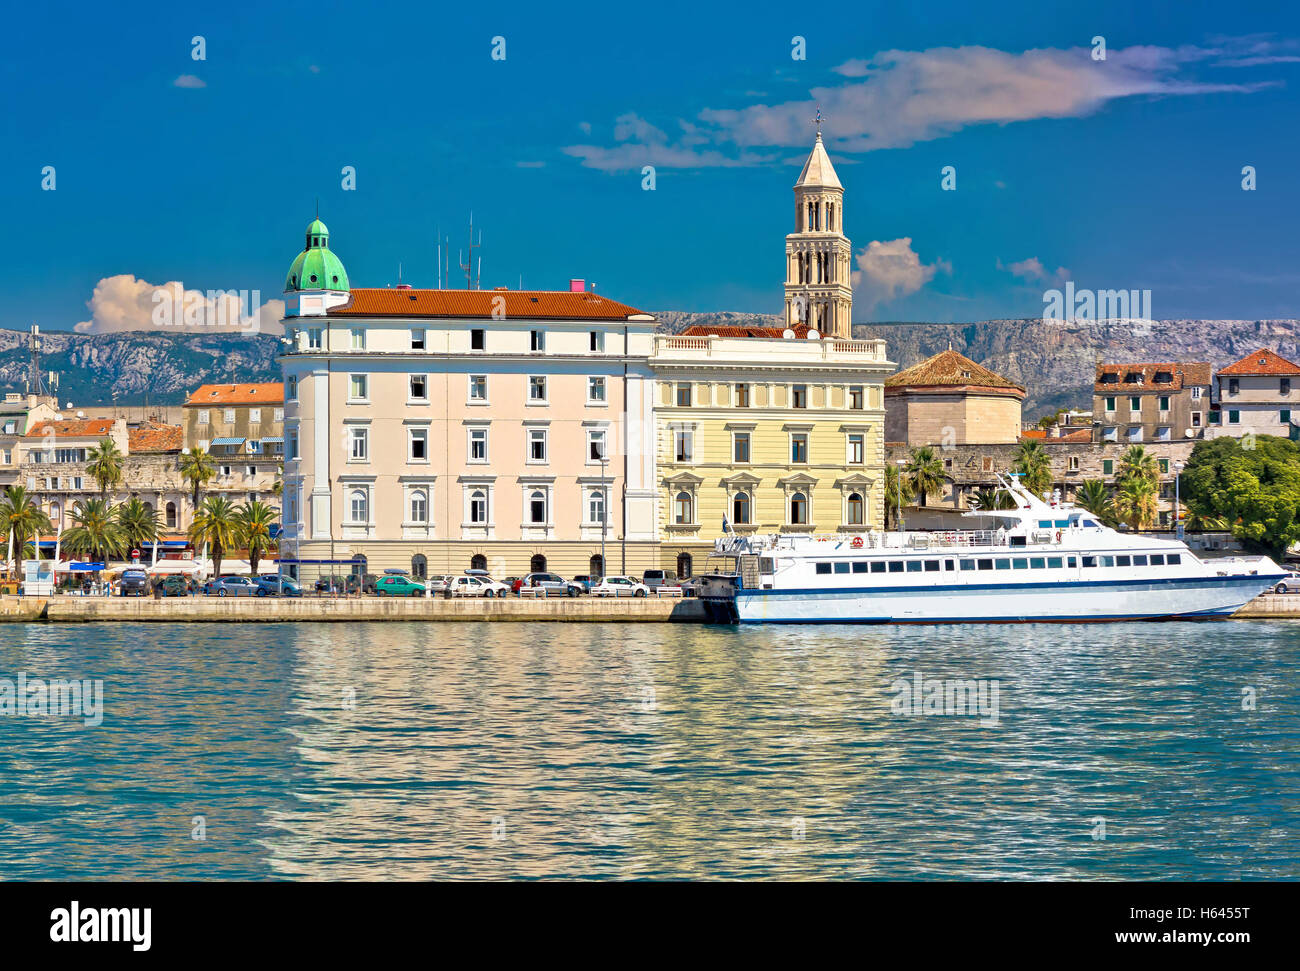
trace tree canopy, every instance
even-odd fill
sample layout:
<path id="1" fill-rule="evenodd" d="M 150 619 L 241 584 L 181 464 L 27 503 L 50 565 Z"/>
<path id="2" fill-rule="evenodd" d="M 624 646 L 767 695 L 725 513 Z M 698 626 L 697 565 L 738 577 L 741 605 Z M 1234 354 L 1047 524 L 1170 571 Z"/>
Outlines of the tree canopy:
<path id="1" fill-rule="evenodd" d="M 1230 524 L 1234 536 L 1253 546 L 1278 555 L 1300 539 L 1300 444 L 1284 438 L 1259 435 L 1249 442 L 1227 437 L 1201 441 L 1194 448 L 1181 479 L 1182 496 L 1192 514 L 1202 521 L 1220 520 Z"/>

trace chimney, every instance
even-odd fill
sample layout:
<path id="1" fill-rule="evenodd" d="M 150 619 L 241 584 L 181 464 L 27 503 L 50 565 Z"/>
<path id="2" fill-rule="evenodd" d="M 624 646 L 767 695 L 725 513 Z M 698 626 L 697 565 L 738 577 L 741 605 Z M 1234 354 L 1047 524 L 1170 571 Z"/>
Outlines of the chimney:
<path id="1" fill-rule="evenodd" d="M 585 292 L 585 279 L 573 279 L 571 278 L 569 282 L 569 292 Z"/>

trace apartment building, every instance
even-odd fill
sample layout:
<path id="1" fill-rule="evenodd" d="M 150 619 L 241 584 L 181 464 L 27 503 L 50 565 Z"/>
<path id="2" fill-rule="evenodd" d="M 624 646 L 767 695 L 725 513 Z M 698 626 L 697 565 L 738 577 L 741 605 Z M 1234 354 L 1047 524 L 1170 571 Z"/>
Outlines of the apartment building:
<path id="1" fill-rule="evenodd" d="M 204 384 L 189 395 L 182 408 L 184 448 L 204 449 L 213 457 L 216 475 L 205 487 L 209 490 L 229 494 L 235 502 L 271 499 L 280 476 L 284 454 L 284 385 L 280 382 Z"/>
<path id="2" fill-rule="evenodd" d="M 1300 366 L 1267 349 L 1260 349 L 1222 369 L 1215 376 L 1214 408 L 1209 413 L 1209 437 L 1238 437 L 1248 434 L 1261 434 L 1295 438 L 1300 430 L 1300 409 L 1297 405 L 1297 397 L 1300 393 Z"/>
<path id="3" fill-rule="evenodd" d="M 1198 440 L 1204 437 L 1211 418 L 1212 365 L 1207 362 L 1101 363 L 1096 366 L 1093 400 L 1093 412 L 1098 440 L 1102 442 L 1135 444 Z"/>

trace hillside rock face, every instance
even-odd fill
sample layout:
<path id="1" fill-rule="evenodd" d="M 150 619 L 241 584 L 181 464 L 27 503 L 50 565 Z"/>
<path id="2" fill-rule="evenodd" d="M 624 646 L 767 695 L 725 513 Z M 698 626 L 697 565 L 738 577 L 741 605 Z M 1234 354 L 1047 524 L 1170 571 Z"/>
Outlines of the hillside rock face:
<path id="1" fill-rule="evenodd" d="M 885 339 L 890 360 L 903 369 L 949 347 L 1028 388 L 1024 415 L 1029 419 L 1063 406 L 1091 408 L 1091 389 L 1096 362 L 1209 361 L 1218 369 L 1263 346 L 1300 362 L 1300 320 L 1123 320 L 1048 322 L 1034 318 L 959 324 L 903 323 L 856 324 L 854 337 Z M 181 403 L 189 391 L 206 382 L 250 382 L 280 380 L 279 337 L 256 335 L 165 334 L 137 332 L 92 335 L 57 331 L 42 333 L 41 369 L 60 373 L 59 398 L 84 405 L 119 403 Z M 780 316 L 737 313 L 696 313 L 665 311 L 657 313 L 660 331 L 674 333 L 694 324 L 781 326 Z M 29 374 L 26 332 L 0 329 L 0 390 L 21 391 Z"/>

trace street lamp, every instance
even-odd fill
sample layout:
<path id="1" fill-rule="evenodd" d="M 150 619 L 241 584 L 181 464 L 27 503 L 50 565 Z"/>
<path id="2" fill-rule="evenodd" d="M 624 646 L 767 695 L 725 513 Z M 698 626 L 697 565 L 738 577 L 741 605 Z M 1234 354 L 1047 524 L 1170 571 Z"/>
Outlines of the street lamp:
<path id="1" fill-rule="evenodd" d="M 1176 460 L 1173 464 L 1175 475 L 1175 497 L 1174 512 L 1176 539 L 1181 541 L 1184 535 L 1183 524 L 1181 520 L 1180 507 L 1180 481 L 1179 477 L 1182 469 L 1185 467 L 1185 463 Z"/>

